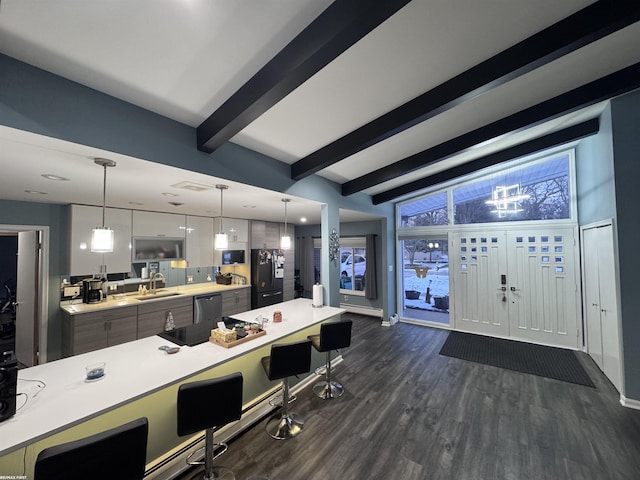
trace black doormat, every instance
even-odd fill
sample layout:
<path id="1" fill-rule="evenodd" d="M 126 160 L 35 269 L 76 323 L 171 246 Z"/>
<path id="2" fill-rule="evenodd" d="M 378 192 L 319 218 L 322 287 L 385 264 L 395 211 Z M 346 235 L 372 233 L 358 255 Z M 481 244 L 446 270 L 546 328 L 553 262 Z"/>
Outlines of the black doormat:
<path id="1" fill-rule="evenodd" d="M 550 378 L 591 387 L 595 386 L 584 369 L 573 351 L 559 348 L 538 345 L 522 342 L 460 332 L 452 331 L 439 352 L 442 355 L 494 366 L 521 372 Z"/>

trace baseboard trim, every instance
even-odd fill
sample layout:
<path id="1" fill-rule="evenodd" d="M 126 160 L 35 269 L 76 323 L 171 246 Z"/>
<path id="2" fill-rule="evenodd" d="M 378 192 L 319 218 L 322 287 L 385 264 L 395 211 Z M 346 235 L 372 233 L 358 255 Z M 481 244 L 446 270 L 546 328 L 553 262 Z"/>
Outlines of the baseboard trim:
<path id="1" fill-rule="evenodd" d="M 186 462 L 187 457 L 193 452 L 204 447 L 204 435 L 195 435 L 161 457 L 149 463 L 145 475 L 145 480 L 170 480 L 183 473 L 191 467 Z M 277 408 L 268 403 L 279 396 L 282 388 L 278 385 L 269 390 L 262 396 L 244 406 L 245 411 L 240 420 L 215 431 L 215 442 L 227 442 L 251 427 Z M 291 388 L 290 392 L 294 394 L 317 382 L 320 377 L 313 372 Z M 343 356 L 339 355 L 331 361 L 332 367 L 343 361 Z M 202 458 L 192 457 L 193 462 Z"/>
<path id="2" fill-rule="evenodd" d="M 383 316 L 383 309 L 378 308 L 361 306 L 355 305 L 350 304 L 340 303 L 340 307 L 346 310 L 347 312 L 360 314 L 382 318 Z"/>
<path id="3" fill-rule="evenodd" d="M 620 395 L 620 403 L 625 407 L 631 408 L 633 409 L 640 410 L 640 401 L 633 399 L 626 398 L 624 395 Z"/>

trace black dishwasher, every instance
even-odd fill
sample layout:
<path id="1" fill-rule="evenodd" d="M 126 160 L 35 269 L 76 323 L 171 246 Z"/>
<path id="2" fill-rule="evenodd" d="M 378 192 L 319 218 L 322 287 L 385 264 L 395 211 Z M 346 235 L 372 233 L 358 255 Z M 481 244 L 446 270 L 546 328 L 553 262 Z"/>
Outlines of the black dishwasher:
<path id="1" fill-rule="evenodd" d="M 206 322 L 210 322 L 215 325 L 219 321 L 221 320 L 222 312 L 222 296 L 218 293 L 213 294 L 209 294 L 197 296 L 194 296 L 193 312 L 194 316 L 193 320 L 194 324 Z"/>

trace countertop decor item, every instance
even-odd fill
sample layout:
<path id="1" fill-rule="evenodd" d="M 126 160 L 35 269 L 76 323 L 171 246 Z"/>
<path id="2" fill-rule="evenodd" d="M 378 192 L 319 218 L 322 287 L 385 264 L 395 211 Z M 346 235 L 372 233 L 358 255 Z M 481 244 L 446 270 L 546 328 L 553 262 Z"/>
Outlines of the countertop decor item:
<path id="1" fill-rule="evenodd" d="M 245 335 L 241 338 L 237 338 L 236 334 L 236 330 L 231 330 L 227 332 L 224 332 L 218 329 L 212 330 L 211 333 L 210 342 L 215 343 L 226 348 L 230 348 L 260 337 L 266 334 L 266 331 L 262 329 L 260 325 L 255 324 L 251 324 L 251 329 L 247 331 L 245 329 Z"/>

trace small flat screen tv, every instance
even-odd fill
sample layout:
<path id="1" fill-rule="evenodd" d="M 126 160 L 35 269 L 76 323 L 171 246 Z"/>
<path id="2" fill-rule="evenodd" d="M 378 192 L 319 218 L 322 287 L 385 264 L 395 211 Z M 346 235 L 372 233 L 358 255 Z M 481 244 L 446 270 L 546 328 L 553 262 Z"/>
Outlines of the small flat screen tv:
<path id="1" fill-rule="evenodd" d="M 224 265 L 241 264 L 245 264 L 245 250 L 227 250 L 222 252 L 222 264 Z"/>

